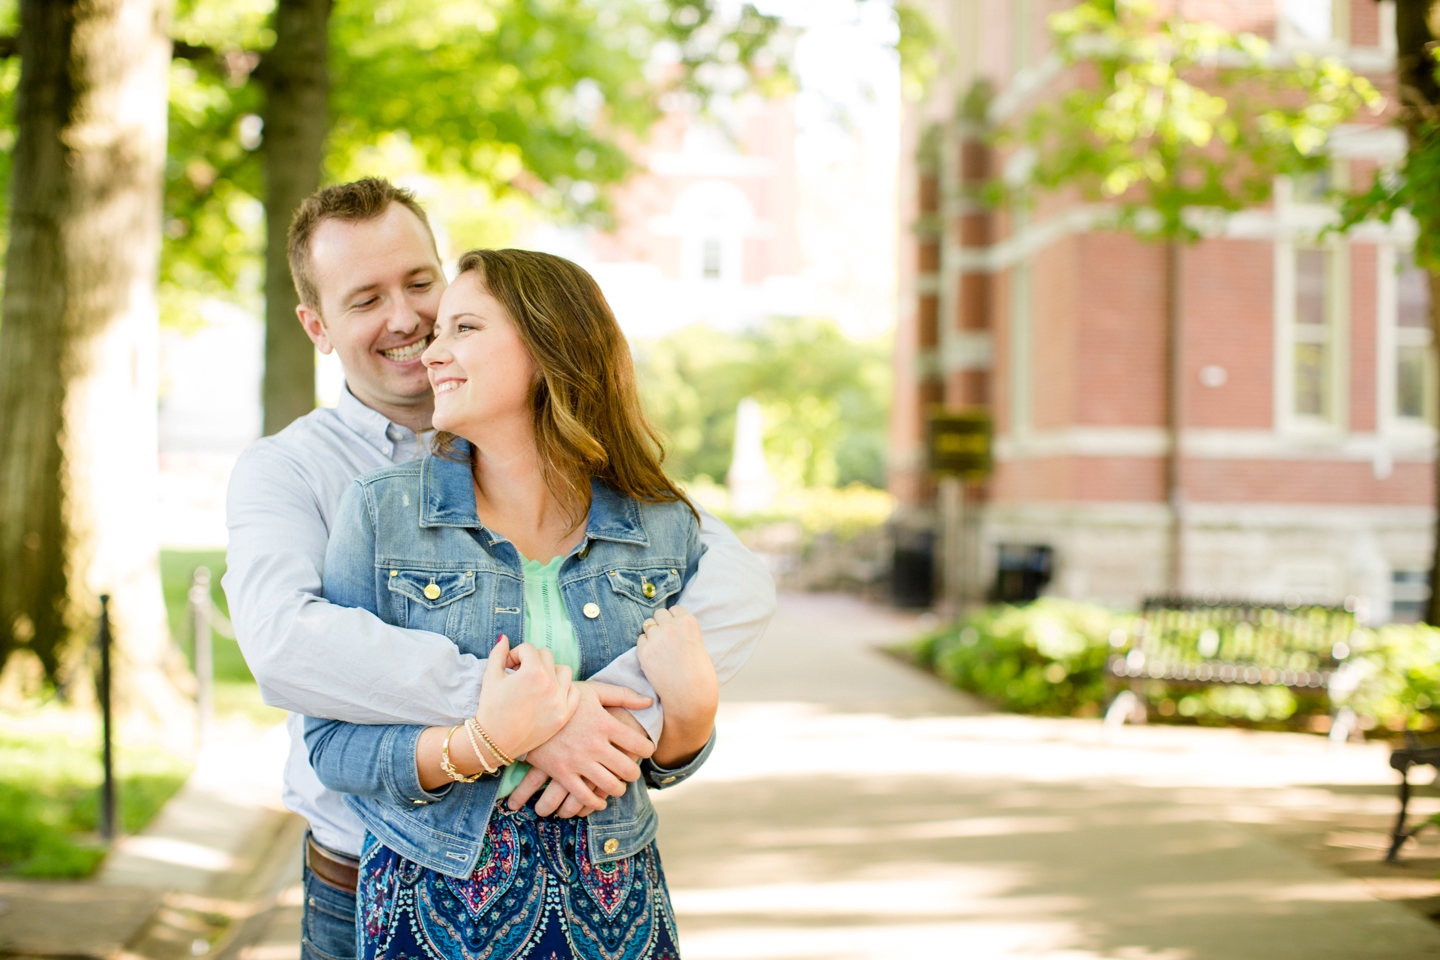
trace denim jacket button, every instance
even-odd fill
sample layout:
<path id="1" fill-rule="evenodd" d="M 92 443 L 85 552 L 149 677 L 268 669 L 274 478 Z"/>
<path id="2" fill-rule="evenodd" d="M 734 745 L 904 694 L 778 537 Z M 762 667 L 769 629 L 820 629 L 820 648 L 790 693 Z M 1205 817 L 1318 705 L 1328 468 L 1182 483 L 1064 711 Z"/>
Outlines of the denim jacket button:
<path id="1" fill-rule="evenodd" d="M 677 778 L 676 776 L 668 776 L 660 780 L 660 784 L 669 784 L 675 782 Z"/>
<path id="2" fill-rule="evenodd" d="M 603 845 L 603 849 L 606 854 L 613 854 L 619 849 L 619 841 L 613 837 L 605 841 Z"/>
<path id="3" fill-rule="evenodd" d="M 585 617 L 591 619 L 595 619 L 599 617 L 600 611 L 599 605 L 593 602 L 589 602 L 584 605 L 582 611 Z"/>

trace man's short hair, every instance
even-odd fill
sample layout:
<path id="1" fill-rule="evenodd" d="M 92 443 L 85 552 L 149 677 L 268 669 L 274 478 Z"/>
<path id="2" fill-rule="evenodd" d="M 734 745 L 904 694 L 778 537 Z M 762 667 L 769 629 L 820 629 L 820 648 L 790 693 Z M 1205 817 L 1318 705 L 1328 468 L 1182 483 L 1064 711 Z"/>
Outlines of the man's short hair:
<path id="1" fill-rule="evenodd" d="M 354 182 L 325 187 L 303 201 L 293 216 L 288 229 L 287 254 L 289 267 L 300 302 L 314 310 L 320 312 L 320 295 L 314 280 L 310 254 L 313 235 L 320 225 L 330 219 L 355 223 L 378 219 L 385 215 L 392 203 L 401 204 L 417 216 L 424 225 L 434 248 L 436 243 L 426 214 L 411 191 L 396 186 L 383 178 L 365 178 Z"/>

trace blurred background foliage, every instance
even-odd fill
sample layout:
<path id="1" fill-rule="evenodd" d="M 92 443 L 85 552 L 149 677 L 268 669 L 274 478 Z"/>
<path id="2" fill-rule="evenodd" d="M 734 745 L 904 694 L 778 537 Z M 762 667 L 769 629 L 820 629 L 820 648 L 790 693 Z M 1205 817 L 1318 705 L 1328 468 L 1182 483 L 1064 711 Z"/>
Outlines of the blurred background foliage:
<path id="1" fill-rule="evenodd" d="M 885 447 L 891 389 L 890 336 L 862 341 L 851 339 L 831 320 L 812 318 L 776 318 L 752 329 L 732 334 L 697 325 L 656 340 L 634 342 L 637 370 L 649 414 L 668 439 L 667 468 L 678 480 L 723 483 L 731 460 L 736 408 L 741 398 L 754 397 L 764 410 L 766 459 L 782 490 L 839 488 L 854 484 L 884 487 Z"/>
<path id="2" fill-rule="evenodd" d="M 704 108 L 712 98 L 757 90 L 771 94 L 791 89 L 786 29 L 751 6 L 692 0 L 351 0 L 335 5 L 330 22 L 331 117 L 324 177 L 333 182 L 369 175 L 430 177 L 462 203 L 436 204 L 438 233 L 456 249 L 508 241 L 519 216 L 609 224 L 604 188 L 632 171 L 627 145 L 642 137 L 665 105 Z M 264 246 L 263 113 L 265 54 L 274 43 L 273 0 L 178 0 L 175 11 L 161 288 L 163 323 L 184 327 L 194 324 L 199 301 L 217 297 L 260 312 Z M 9 194 L 9 159 L 14 141 L 13 95 L 20 63 L 9 56 L 0 61 L 0 193 Z M 17 0 L 0 0 L 0 36 L 14 37 Z"/>

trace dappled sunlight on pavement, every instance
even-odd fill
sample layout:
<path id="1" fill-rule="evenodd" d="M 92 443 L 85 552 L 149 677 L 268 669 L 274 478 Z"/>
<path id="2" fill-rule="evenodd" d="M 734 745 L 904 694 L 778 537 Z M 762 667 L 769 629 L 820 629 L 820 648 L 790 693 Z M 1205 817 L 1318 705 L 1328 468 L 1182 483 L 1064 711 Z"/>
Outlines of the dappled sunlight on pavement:
<path id="1" fill-rule="evenodd" d="M 844 598 L 782 597 L 781 613 L 756 658 L 726 690 L 716 753 L 699 778 L 655 796 L 662 816 L 661 843 L 688 960 L 735 958 L 1111 958 L 1117 960 L 1240 960 L 1251 957 L 1440 957 L 1440 929 L 1409 907 L 1385 901 L 1375 879 L 1348 874 L 1312 852 L 1333 842 L 1375 862 L 1384 854 L 1372 848 L 1394 810 L 1394 780 L 1383 745 L 1355 745 L 1333 753 L 1321 737 L 1176 727 L 1127 728 L 1108 741 L 1099 722 L 984 714 L 975 702 L 876 652 L 873 646 L 903 637 L 915 624 Z M 1434 797 L 1425 796 L 1415 815 L 1440 810 Z M 828 698 L 816 675 L 832 679 L 839 696 Z"/>

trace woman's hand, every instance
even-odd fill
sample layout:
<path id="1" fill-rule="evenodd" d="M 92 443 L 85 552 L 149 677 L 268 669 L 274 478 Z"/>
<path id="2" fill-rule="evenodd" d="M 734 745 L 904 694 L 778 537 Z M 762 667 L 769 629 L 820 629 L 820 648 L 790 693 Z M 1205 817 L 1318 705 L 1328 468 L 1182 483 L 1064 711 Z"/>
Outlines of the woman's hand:
<path id="1" fill-rule="evenodd" d="M 718 707 L 719 683 L 698 623 L 682 606 L 658 610 L 646 622 L 644 634 L 638 638 L 637 649 L 643 673 L 657 692 L 665 711 L 665 719 L 660 742 L 653 755 L 654 762 L 664 767 L 676 766 L 695 756 L 709 739 Z"/>
<path id="2" fill-rule="evenodd" d="M 489 656 L 476 717 L 484 731 L 513 759 L 548 741 L 564 726 L 575 711 L 580 699 L 568 666 L 555 666 L 551 652 L 526 644 L 511 650 L 508 639 L 502 635 Z M 447 737 L 451 762 L 459 773 L 468 776 L 497 766 L 499 761 L 482 742 L 485 757 L 477 756 L 468 736 L 462 730 L 436 726 L 423 731 L 417 744 L 416 761 L 420 786 L 433 791 L 451 781 L 441 765 Z"/>
<path id="3" fill-rule="evenodd" d="M 571 667 L 555 664 L 551 651 L 526 644 L 511 648 L 507 637 L 502 635 L 489 655 L 475 720 L 510 758 L 516 758 L 551 739 L 567 722 L 579 704 L 579 692 L 573 684 Z"/>

